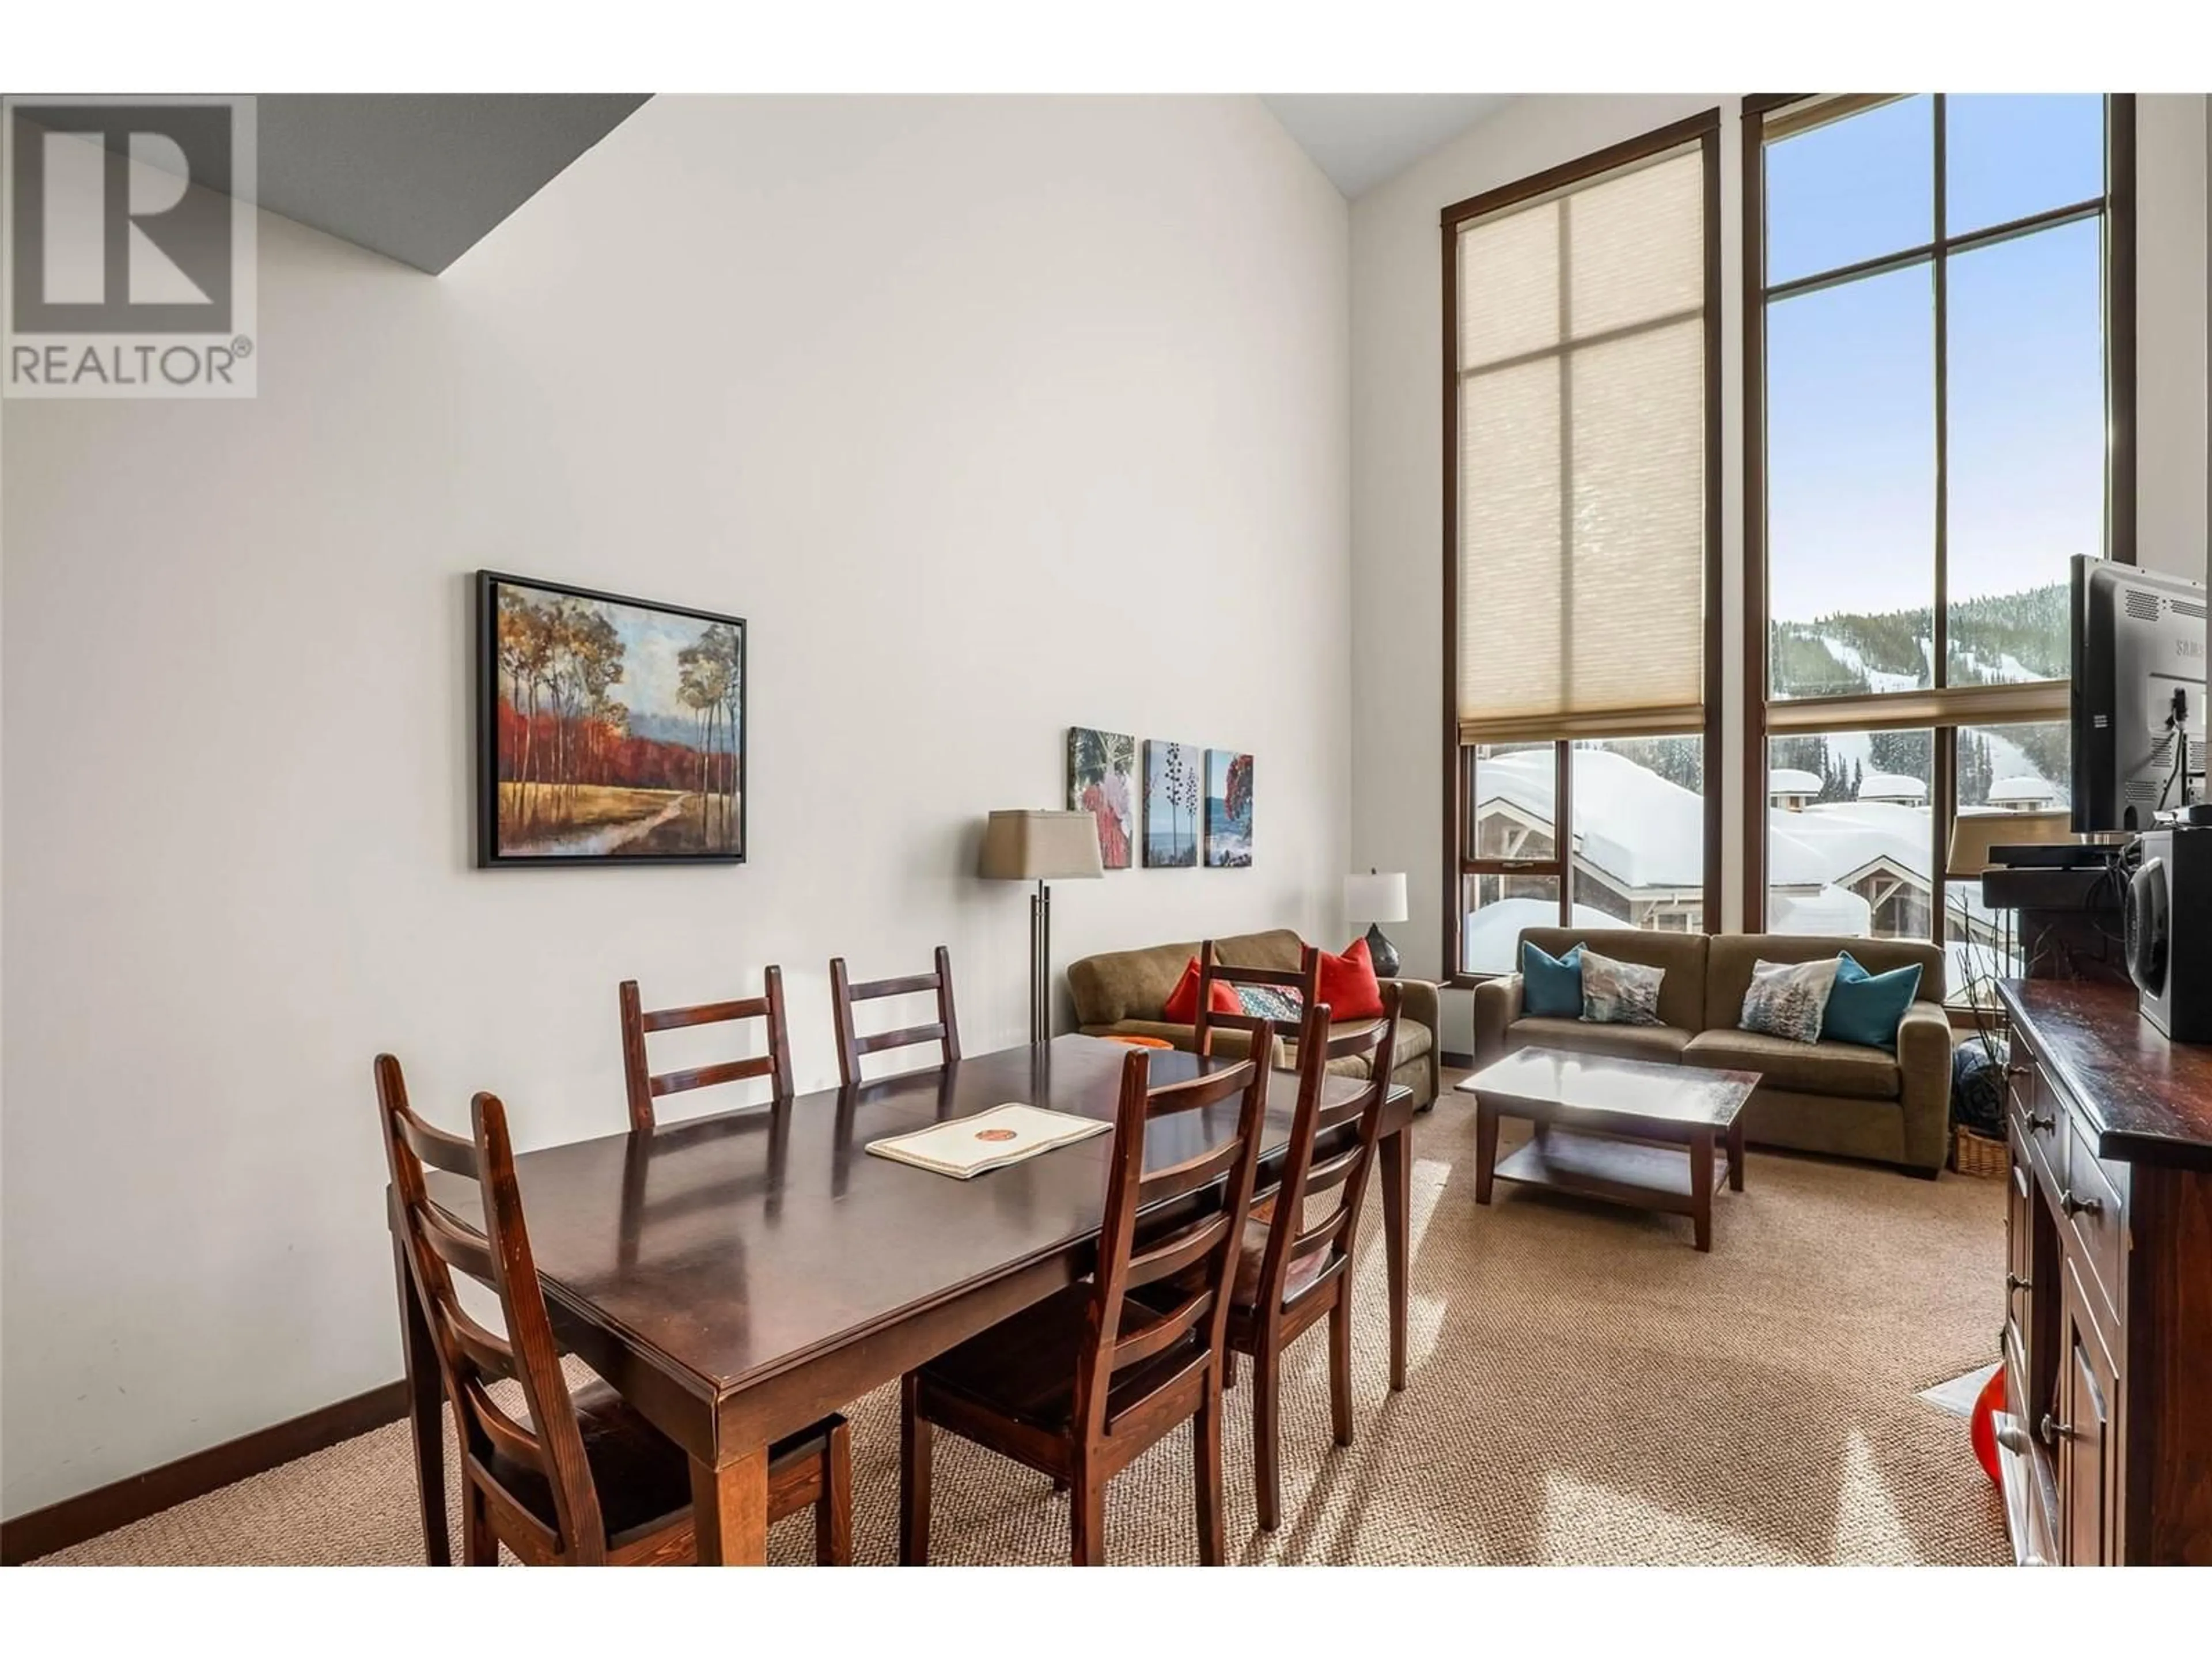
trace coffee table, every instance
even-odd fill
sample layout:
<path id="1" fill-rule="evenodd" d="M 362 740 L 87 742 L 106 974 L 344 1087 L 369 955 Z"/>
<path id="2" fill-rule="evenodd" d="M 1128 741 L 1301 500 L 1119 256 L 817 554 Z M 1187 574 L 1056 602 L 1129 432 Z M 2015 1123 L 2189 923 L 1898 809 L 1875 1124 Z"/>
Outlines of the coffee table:
<path id="1" fill-rule="evenodd" d="M 1761 1079 L 1757 1073 L 1697 1067 L 1532 1048 L 1508 1054 L 1455 1086 L 1475 1097 L 1478 1111 L 1476 1202 L 1489 1205 L 1494 1178 L 1559 1189 L 1589 1198 L 1692 1217 L 1697 1249 L 1711 1250 L 1716 1146 L 1725 1146 L 1730 1189 L 1744 1188 L 1742 1107 Z M 1527 1119 L 1536 1126 L 1533 1138 L 1501 1163 L 1496 1159 L 1498 1120 L 1507 1115 Z"/>

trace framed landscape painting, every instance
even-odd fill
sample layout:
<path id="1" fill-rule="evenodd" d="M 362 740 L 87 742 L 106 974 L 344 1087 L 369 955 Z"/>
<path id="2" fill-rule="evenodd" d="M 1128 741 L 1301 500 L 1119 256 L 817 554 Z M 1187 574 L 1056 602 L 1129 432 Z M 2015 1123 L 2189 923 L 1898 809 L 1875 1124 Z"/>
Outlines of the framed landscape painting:
<path id="1" fill-rule="evenodd" d="M 478 866 L 738 862 L 745 857 L 746 624 L 742 618 L 480 570 L 477 574 Z"/>
<path id="2" fill-rule="evenodd" d="M 1091 813 L 1097 823 L 1102 864 L 1106 870 L 1125 870 L 1132 866 L 1134 845 L 1135 787 L 1135 740 L 1133 736 L 1078 727 L 1068 732 L 1068 808 Z"/>
<path id="3" fill-rule="evenodd" d="M 1251 755 L 1208 750 L 1206 763 L 1206 865 L 1214 868 L 1248 868 L 1253 862 L 1254 764 Z"/>
<path id="4" fill-rule="evenodd" d="M 1147 867 L 1194 867 L 1197 865 L 1201 788 L 1202 750 L 1195 745 L 1149 739 L 1146 740 L 1145 863 Z"/>

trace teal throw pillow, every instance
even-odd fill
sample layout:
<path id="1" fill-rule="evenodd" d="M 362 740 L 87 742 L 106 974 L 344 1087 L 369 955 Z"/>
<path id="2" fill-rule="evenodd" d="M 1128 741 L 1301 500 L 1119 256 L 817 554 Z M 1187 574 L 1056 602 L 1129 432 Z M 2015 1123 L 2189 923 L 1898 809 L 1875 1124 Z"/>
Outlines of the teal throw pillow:
<path id="1" fill-rule="evenodd" d="M 1825 1039 L 1895 1051 L 1901 1020 L 1917 996 L 1922 975 L 1922 965 L 1915 963 L 1878 975 L 1871 975 L 1847 952 L 1840 953 L 1838 970 L 1824 1016 L 1820 1036 Z"/>
<path id="2" fill-rule="evenodd" d="M 1523 1012 L 1524 1016 L 1579 1019 L 1583 1013 L 1582 946 L 1578 944 L 1556 959 L 1532 943 L 1522 942 L 1522 972 L 1523 982 Z"/>

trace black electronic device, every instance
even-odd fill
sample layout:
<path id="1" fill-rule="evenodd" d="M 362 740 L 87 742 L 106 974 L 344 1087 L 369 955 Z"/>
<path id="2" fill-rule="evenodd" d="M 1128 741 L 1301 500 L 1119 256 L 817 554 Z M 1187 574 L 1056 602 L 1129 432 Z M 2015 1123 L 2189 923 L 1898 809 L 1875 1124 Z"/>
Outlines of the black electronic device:
<path id="1" fill-rule="evenodd" d="M 2150 830 L 2161 811 L 2184 808 L 2203 797 L 2206 758 L 2207 609 L 2204 588 L 2193 582 L 2094 557 L 2077 555 L 2072 563 L 2071 820 L 2076 834 Z"/>
<path id="2" fill-rule="evenodd" d="M 2212 827 L 2189 825 L 2145 831 L 2136 841 L 2139 859 L 2129 888 L 2124 915 L 2125 957 L 2144 1017 L 2174 1042 L 2212 1042 Z"/>

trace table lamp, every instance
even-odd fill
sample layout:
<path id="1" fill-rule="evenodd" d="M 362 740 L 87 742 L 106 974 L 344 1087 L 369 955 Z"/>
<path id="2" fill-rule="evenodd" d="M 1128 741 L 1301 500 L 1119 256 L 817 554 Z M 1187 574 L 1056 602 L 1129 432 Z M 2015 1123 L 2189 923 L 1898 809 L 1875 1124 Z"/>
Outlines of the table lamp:
<path id="1" fill-rule="evenodd" d="M 1051 1020 L 1048 993 L 1050 879 L 1099 878 L 1103 875 L 1095 816 L 1087 811 L 992 811 L 987 823 L 978 873 L 985 878 L 1034 881 L 1037 887 L 1030 900 L 1031 1042 L 1041 1042 L 1048 1036 Z"/>
<path id="2" fill-rule="evenodd" d="M 1345 879 L 1344 902 L 1347 920 L 1355 924 L 1361 916 L 1368 917 L 1370 924 L 1365 936 L 1374 969 L 1378 977 L 1396 977 L 1401 964 L 1398 951 L 1380 928 L 1382 921 L 1402 921 L 1407 918 L 1407 878 L 1403 872 L 1378 873 L 1371 868 L 1366 875 L 1349 874 Z"/>

